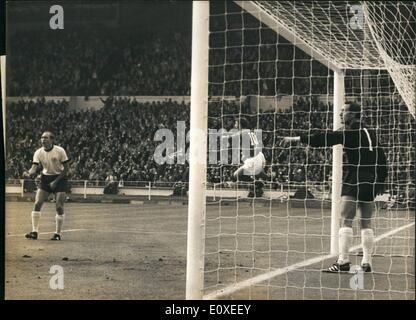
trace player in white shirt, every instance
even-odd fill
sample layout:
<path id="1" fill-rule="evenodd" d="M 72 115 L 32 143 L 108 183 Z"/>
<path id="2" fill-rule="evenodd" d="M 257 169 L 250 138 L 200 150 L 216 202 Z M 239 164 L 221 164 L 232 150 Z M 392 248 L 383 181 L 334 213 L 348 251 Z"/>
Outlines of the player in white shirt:
<path id="1" fill-rule="evenodd" d="M 61 240 L 61 234 L 64 217 L 64 203 L 66 198 L 68 163 L 69 160 L 65 151 L 61 146 L 54 145 L 54 135 L 50 132 L 44 132 L 41 137 L 41 141 L 42 147 L 36 150 L 34 154 L 32 168 L 28 171 L 23 173 L 23 177 L 31 178 L 35 177 L 41 165 L 42 167 L 41 182 L 36 194 L 35 202 L 33 210 L 31 214 L 32 222 L 32 232 L 26 234 L 25 238 L 34 240 L 38 239 L 38 229 L 41 211 L 44 201 L 48 199 L 50 193 L 55 193 L 56 197 L 56 214 L 55 218 L 56 224 L 56 230 L 51 240 Z"/>
<path id="2" fill-rule="evenodd" d="M 244 164 L 237 169 L 234 173 L 235 178 L 236 177 L 241 177 L 241 175 L 251 176 L 255 176 L 262 175 L 263 172 L 264 174 L 264 168 L 266 164 L 266 161 L 264 156 L 262 152 L 259 152 L 257 155 L 251 158 L 248 158 L 244 160 Z"/>
<path id="3" fill-rule="evenodd" d="M 243 152 L 243 158 L 242 156 L 243 163 L 233 174 L 234 178 L 238 181 L 254 182 L 254 186 L 250 187 L 249 198 L 252 194 L 259 198 L 263 193 L 263 188 L 264 184 L 261 180 L 269 181 L 270 177 L 263 171 L 266 165 L 266 160 L 264 155 L 260 150 L 254 157 L 246 158 L 244 160 L 244 154 L 252 151 L 250 150 L 255 150 L 259 147 L 260 143 L 255 133 L 241 127 L 247 126 L 247 121 L 242 118 L 241 125 L 236 121 L 235 128 L 240 129 L 243 142 L 245 138 L 250 141 L 249 145 L 243 147 L 242 154 Z M 245 134 L 248 137 L 244 137 Z"/>

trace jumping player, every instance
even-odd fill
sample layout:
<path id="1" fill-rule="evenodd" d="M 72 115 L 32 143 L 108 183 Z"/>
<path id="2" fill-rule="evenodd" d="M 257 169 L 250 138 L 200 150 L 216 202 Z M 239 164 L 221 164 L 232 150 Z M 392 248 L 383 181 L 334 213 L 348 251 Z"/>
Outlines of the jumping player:
<path id="1" fill-rule="evenodd" d="M 372 253 L 374 241 L 374 233 L 371 227 L 371 222 L 374 206 L 374 200 L 376 196 L 384 191 L 384 182 L 387 176 L 387 159 L 374 130 L 368 128 L 361 120 L 361 108 L 358 104 L 352 103 L 344 106 L 341 117 L 344 125 L 340 130 L 323 133 L 302 135 L 297 137 L 286 137 L 281 141 L 282 145 L 287 145 L 291 142 L 300 142 L 315 147 L 324 147 L 342 144 L 348 161 L 344 166 L 344 172 L 341 197 L 341 209 L 342 225 L 339 231 L 339 247 L 340 253 L 337 262 L 327 269 L 321 271 L 334 273 L 349 272 L 351 264 L 349 258 L 349 250 L 352 244 L 353 234 L 352 224 L 358 208 L 361 214 L 361 237 L 363 252 L 361 267 L 364 272 L 372 272 Z"/>
<path id="2" fill-rule="evenodd" d="M 43 168 L 41 178 L 40 186 L 37 191 L 33 210 L 31 214 L 32 222 L 32 232 L 26 234 L 25 238 L 34 240 L 38 239 L 38 229 L 41 211 L 44 201 L 48 199 L 50 193 L 55 193 L 56 197 L 56 214 L 55 218 L 56 224 L 56 231 L 51 240 L 61 240 L 61 233 L 64 220 L 64 203 L 66 198 L 68 163 L 69 160 L 65 151 L 61 146 L 54 145 L 54 135 L 50 132 L 44 132 L 41 137 L 41 141 L 42 147 L 36 150 L 34 154 L 32 167 L 29 171 L 23 173 L 23 177 L 33 178 L 41 165 Z"/>
<path id="3" fill-rule="evenodd" d="M 235 128 L 240 130 L 243 143 L 242 150 L 242 159 L 243 163 L 233 174 L 233 178 L 238 181 L 255 182 L 249 193 L 249 197 L 255 196 L 260 198 L 263 194 L 263 190 L 264 184 L 261 180 L 267 181 L 271 179 L 264 171 L 266 164 L 266 160 L 264 155 L 261 151 L 257 151 L 257 155 L 253 157 L 247 157 L 246 154 L 250 154 L 252 150 L 256 151 L 259 147 L 260 143 L 256 134 L 247 129 L 242 129 L 246 126 L 248 126 L 247 120 L 243 118 L 241 120 L 235 122 Z"/>

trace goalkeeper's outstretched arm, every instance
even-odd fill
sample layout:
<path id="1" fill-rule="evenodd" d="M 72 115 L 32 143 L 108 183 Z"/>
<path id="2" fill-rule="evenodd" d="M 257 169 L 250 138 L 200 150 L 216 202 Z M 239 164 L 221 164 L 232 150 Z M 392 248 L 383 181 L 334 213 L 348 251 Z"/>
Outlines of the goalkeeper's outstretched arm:
<path id="1" fill-rule="evenodd" d="M 312 134 L 308 134 L 292 137 L 284 137 L 279 145 L 287 146 L 291 143 L 298 143 L 300 142 L 309 145 L 313 147 L 324 147 L 331 146 L 339 144 L 344 144 L 349 135 L 348 133 L 342 130 L 333 131 L 322 133 Z M 357 139 L 348 139 L 353 143 L 349 143 L 351 146 Z"/>

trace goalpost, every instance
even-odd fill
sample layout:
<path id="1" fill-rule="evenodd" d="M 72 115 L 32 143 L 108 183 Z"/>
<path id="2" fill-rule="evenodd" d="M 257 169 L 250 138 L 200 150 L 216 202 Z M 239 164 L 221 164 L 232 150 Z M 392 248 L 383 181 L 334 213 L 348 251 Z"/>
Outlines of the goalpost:
<path id="1" fill-rule="evenodd" d="M 190 128 L 189 171 L 188 231 L 187 238 L 188 247 L 187 256 L 186 299 L 198 299 L 202 298 L 204 281 L 204 245 L 205 223 L 205 206 L 206 196 L 205 192 L 206 180 L 207 123 L 208 101 L 208 47 L 209 25 L 209 2 L 198 1 L 193 3 L 192 42 L 191 101 Z"/>
<path id="2" fill-rule="evenodd" d="M 416 66 L 415 45 L 416 2 L 412 2 L 290 1 L 247 1 L 221 2 L 193 1 L 193 8 L 189 188 L 186 299 L 216 299 L 220 298 L 255 299 L 360 299 L 414 299 L 414 165 Z M 372 225 L 376 235 L 374 266 L 375 272 L 369 277 L 358 273 L 350 276 L 324 275 L 319 270 L 338 254 L 338 237 L 343 154 L 342 146 L 314 150 L 300 146 L 282 150 L 277 143 L 281 137 L 323 129 L 335 130 L 341 127 L 341 109 L 345 101 L 355 101 L 362 105 L 364 119 L 375 129 L 388 154 L 389 170 L 387 191 L 378 202 Z M 248 196 L 246 186 L 238 184 L 230 189 L 231 172 L 237 167 L 235 163 L 207 163 L 208 128 L 215 125 L 230 130 L 229 121 L 240 121 L 245 118 L 250 130 L 263 130 L 263 149 L 271 179 L 265 183 L 263 196 Z M 221 172 L 215 199 L 207 197 L 211 177 L 207 176 L 208 168 Z M 353 264 L 359 264 L 360 240 L 354 235 Z M 218 97 L 217 101 L 208 102 L 210 96 Z M 360 229 L 355 221 L 354 234 Z"/>

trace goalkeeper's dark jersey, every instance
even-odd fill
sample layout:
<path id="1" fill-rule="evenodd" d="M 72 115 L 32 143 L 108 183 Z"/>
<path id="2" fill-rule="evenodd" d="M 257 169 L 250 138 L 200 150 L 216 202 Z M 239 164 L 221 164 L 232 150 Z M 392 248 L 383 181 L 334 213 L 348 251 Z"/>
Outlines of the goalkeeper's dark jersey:
<path id="1" fill-rule="evenodd" d="M 364 126 L 360 128 L 360 124 L 357 124 L 350 129 L 340 129 L 336 131 L 328 131 L 324 133 L 320 133 L 308 135 L 301 135 L 301 142 L 302 142 L 314 147 L 325 147 L 342 144 L 348 161 L 343 165 L 347 172 L 346 176 L 356 175 L 359 180 L 359 176 L 368 177 L 368 172 L 375 178 L 375 182 L 383 183 L 387 175 L 387 161 L 384 151 L 379 142 L 375 131 Z"/>

